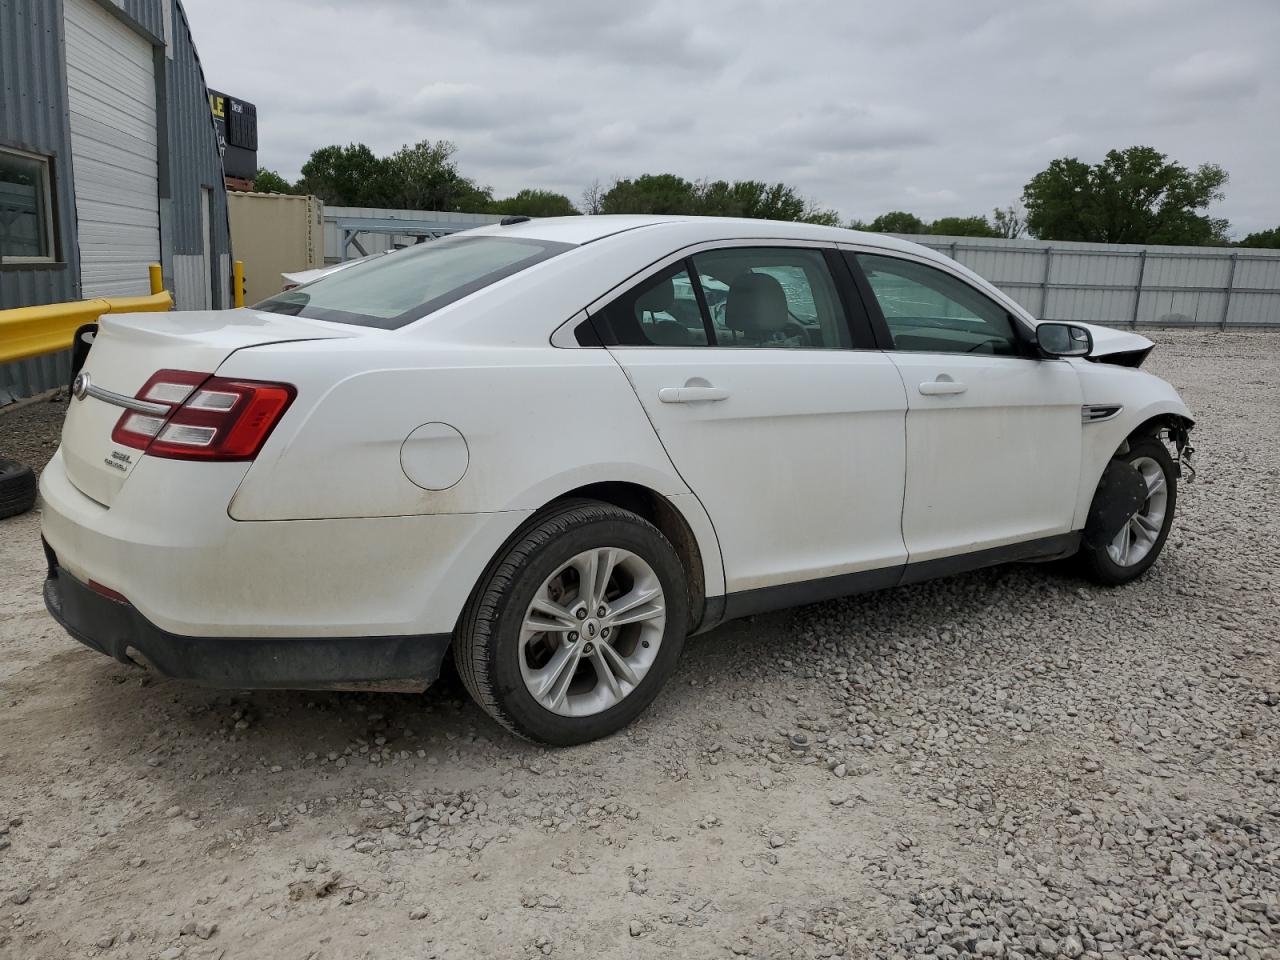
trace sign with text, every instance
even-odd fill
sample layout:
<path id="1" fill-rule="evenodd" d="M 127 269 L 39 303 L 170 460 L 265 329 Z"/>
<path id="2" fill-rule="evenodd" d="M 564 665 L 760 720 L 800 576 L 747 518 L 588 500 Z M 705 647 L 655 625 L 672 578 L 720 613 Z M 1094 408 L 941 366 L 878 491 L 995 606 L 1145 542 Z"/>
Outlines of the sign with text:
<path id="1" fill-rule="evenodd" d="M 225 176 L 251 180 L 256 176 L 257 166 L 256 156 L 258 143 L 256 105 L 210 89 L 209 101 L 218 137 L 219 150 L 223 158 Z"/>

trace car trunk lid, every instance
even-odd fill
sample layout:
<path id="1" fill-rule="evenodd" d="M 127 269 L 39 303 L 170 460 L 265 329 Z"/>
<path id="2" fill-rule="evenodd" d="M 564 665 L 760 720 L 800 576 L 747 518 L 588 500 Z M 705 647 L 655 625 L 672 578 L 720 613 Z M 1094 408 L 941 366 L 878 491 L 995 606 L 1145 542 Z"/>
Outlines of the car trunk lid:
<path id="1" fill-rule="evenodd" d="M 310 320 L 243 309 L 227 311 L 204 311 L 103 315 L 99 321 L 93 345 L 81 370 L 80 389 L 70 399 L 62 434 L 62 453 L 68 478 L 83 494 L 109 507 L 144 452 L 115 442 L 111 433 L 128 408 L 122 404 L 133 399 L 154 373 L 168 369 L 211 374 L 236 350 L 270 343 L 360 335 L 365 332 Z"/>

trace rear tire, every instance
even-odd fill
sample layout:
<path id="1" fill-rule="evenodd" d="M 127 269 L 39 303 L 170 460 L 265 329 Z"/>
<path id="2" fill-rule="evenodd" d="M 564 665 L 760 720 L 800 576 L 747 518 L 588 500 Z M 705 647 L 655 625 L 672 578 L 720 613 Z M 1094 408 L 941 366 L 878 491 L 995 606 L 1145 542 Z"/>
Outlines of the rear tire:
<path id="1" fill-rule="evenodd" d="M 1131 441 L 1127 452 L 1115 457 L 1137 467 L 1147 481 L 1149 499 L 1115 539 L 1105 544 L 1083 544 L 1077 557 L 1081 571 L 1086 577 L 1101 585 L 1116 586 L 1128 583 L 1140 577 L 1155 563 L 1166 541 L 1174 518 L 1177 498 L 1177 470 L 1164 443 L 1155 436 L 1148 435 Z"/>
<path id="2" fill-rule="evenodd" d="M 675 668 L 684 643 L 689 617 L 685 572 L 674 548 L 650 522 L 619 507 L 587 499 L 561 504 L 521 534 L 489 568 L 464 613 L 454 641 L 455 662 L 464 685 L 482 709 L 510 731 L 532 741 L 559 746 L 579 744 L 610 735 L 629 724 L 652 702 Z"/>
<path id="3" fill-rule="evenodd" d="M 32 508 L 35 502 L 37 485 L 35 475 L 31 468 L 12 460 L 0 459 L 0 519 L 21 514 Z"/>

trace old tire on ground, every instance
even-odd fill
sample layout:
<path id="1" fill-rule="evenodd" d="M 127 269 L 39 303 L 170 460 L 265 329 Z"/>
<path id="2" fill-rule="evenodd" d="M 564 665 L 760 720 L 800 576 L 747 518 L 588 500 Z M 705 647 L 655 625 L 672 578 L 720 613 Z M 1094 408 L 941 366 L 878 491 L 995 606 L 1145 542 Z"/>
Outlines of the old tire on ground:
<path id="1" fill-rule="evenodd" d="M 1113 586 L 1125 584 L 1139 578 L 1157 559 L 1168 536 L 1175 513 L 1177 494 L 1177 470 L 1165 444 L 1155 436 L 1148 435 L 1131 440 L 1127 453 L 1117 454 L 1117 458 L 1136 468 L 1142 475 L 1147 487 L 1147 498 L 1141 509 L 1131 518 L 1114 538 L 1104 543 L 1083 543 L 1078 557 L 1081 569 L 1085 576 L 1102 585 Z"/>
<path id="2" fill-rule="evenodd" d="M 689 617 L 685 572 L 673 547 L 655 527 L 637 515 L 612 505 L 586 499 L 559 504 L 521 534 L 487 570 L 463 615 L 454 642 L 455 662 L 465 686 L 480 706 L 507 729 L 530 740 L 551 745 L 573 745 L 606 736 L 628 725 L 649 705 L 674 670 L 684 643 Z"/>
<path id="3" fill-rule="evenodd" d="M 26 512 L 34 505 L 36 498 L 36 477 L 31 468 L 12 460 L 0 459 L 0 518 L 10 517 Z"/>

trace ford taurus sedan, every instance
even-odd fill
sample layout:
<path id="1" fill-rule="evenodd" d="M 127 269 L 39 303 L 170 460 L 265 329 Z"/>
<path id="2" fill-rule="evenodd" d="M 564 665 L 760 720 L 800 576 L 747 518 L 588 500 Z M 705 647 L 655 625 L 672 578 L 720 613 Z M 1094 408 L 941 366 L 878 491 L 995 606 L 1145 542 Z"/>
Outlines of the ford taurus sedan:
<path id="1" fill-rule="evenodd" d="M 1158 557 L 1172 524 L 1192 416 L 1169 384 L 1138 369 L 1152 343 L 1133 333 L 1038 320 L 967 268 L 921 246 L 877 235 L 807 225 L 700 218 L 598 216 L 530 221 L 520 217 L 379 257 L 236 311 L 105 316 L 84 338 L 60 449 L 42 476 L 47 607 L 76 639 L 119 660 L 214 687 L 425 690 L 450 655 L 475 701 L 506 728 L 545 744 L 573 744 L 612 733 L 638 716 L 672 674 L 686 637 L 747 614 L 931 578 L 997 563 L 1072 557 L 1101 584 L 1122 584 L 1142 574 Z"/>

